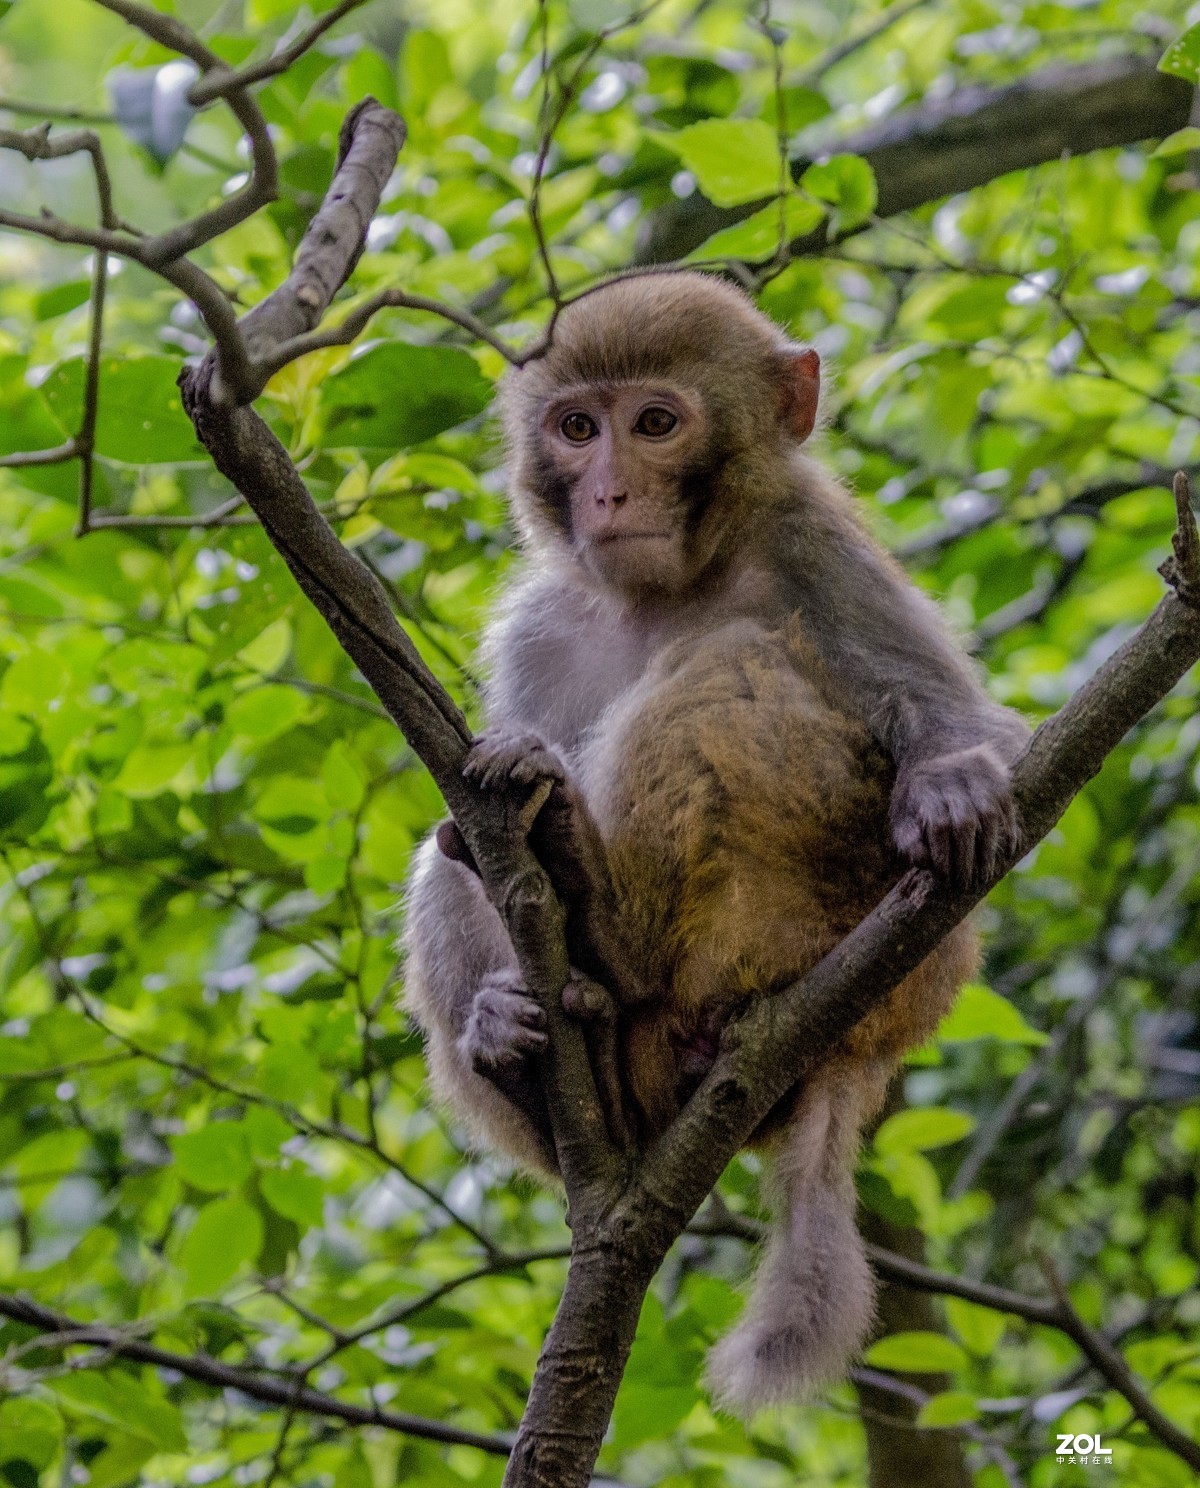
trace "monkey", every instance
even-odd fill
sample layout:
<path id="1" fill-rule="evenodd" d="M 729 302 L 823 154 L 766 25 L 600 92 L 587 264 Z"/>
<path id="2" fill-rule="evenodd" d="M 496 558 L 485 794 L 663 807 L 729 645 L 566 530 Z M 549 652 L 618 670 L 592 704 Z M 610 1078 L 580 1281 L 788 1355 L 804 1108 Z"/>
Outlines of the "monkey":
<path id="1" fill-rule="evenodd" d="M 863 918 L 911 863 L 959 886 L 980 881 L 1017 840 L 1010 770 L 1029 733 L 1018 715 L 992 701 L 937 610 L 868 534 L 841 483 L 804 448 L 817 423 L 821 365 L 816 351 L 793 343 L 741 290 L 713 274 L 675 271 L 612 280 L 565 305 L 546 351 L 507 373 L 501 389 L 513 517 L 524 556 L 484 637 L 486 727 L 469 753 L 464 773 L 481 785 L 549 783 L 551 796 L 587 823 L 637 990 L 616 997 L 618 1063 L 636 1137 L 651 1142 L 674 1119 L 714 1061 L 722 1028 L 744 1005 L 794 983 Z M 740 1414 L 805 1395 L 842 1376 L 873 1324 L 873 1280 L 856 1223 L 855 1169 L 861 1137 L 905 1051 L 929 1037 L 978 962 L 975 931 L 960 925 L 772 1111 L 753 1139 L 768 1156 L 773 1222 L 741 1322 L 713 1348 L 707 1371 L 717 1405 Z M 453 826 L 446 823 L 417 850 L 406 893 L 406 1006 L 424 1033 L 433 1089 L 465 1119 L 475 1138 L 537 1174 L 555 1175 L 554 1149 L 537 1086 L 537 1055 L 547 1046 L 546 1016 L 522 985 L 516 957 Z M 563 1005 L 578 1016 L 598 1007 L 590 974 L 573 967 Z"/>

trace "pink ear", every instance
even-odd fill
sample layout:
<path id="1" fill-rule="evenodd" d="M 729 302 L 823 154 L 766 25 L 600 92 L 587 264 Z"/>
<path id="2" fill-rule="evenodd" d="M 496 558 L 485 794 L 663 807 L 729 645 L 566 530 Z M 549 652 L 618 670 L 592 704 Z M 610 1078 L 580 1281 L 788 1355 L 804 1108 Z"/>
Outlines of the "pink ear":
<path id="1" fill-rule="evenodd" d="M 808 438 L 814 428 L 819 398 L 820 378 L 820 360 L 817 352 L 811 348 L 785 352 L 781 358 L 781 415 L 789 432 L 799 443 Z"/>

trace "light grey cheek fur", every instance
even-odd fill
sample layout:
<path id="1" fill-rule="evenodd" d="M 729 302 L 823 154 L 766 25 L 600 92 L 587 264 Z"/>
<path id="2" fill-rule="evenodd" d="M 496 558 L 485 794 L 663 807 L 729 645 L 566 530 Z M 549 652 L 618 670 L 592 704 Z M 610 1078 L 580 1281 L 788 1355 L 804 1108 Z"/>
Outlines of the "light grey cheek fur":
<path id="1" fill-rule="evenodd" d="M 517 977 L 517 962 L 499 916 L 485 896 L 478 878 L 466 866 L 443 857 L 432 837 L 417 850 L 405 895 L 405 972 L 404 1007 L 424 1033 L 431 1083 L 436 1098 L 454 1109 L 481 1150 L 499 1149 L 528 1169 L 546 1172 L 544 1149 L 529 1119 L 486 1078 L 476 1073 L 462 1043 L 476 994 L 500 972 Z"/>

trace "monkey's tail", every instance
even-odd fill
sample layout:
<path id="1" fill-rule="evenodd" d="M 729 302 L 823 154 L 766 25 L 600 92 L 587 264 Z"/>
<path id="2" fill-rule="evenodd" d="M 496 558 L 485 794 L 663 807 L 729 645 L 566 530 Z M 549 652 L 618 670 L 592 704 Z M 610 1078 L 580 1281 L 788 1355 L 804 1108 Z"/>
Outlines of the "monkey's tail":
<path id="1" fill-rule="evenodd" d="M 855 1168 L 862 1126 L 882 1102 L 892 1066 L 883 1063 L 867 1065 L 839 1060 L 817 1072 L 805 1090 L 776 1152 L 773 1180 L 775 1214 L 744 1314 L 732 1332 L 719 1341 L 709 1356 L 707 1378 L 717 1406 L 745 1419 L 760 1408 L 806 1397 L 823 1385 L 842 1378 L 867 1337 L 874 1318 L 875 1284 L 856 1222 Z"/>

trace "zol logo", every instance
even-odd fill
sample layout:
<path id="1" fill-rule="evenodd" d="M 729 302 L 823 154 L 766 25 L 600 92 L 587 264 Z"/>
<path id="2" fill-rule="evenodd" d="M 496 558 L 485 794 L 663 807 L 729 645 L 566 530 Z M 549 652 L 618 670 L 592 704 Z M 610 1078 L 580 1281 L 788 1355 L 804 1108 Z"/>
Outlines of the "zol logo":
<path id="1" fill-rule="evenodd" d="M 1075 1463 L 1081 1465 L 1112 1465 L 1112 1452 L 1101 1440 L 1099 1434 L 1073 1434 L 1067 1433 L 1058 1435 L 1056 1454 L 1057 1461 L 1064 1463 Z"/>

